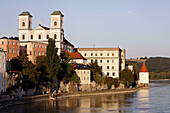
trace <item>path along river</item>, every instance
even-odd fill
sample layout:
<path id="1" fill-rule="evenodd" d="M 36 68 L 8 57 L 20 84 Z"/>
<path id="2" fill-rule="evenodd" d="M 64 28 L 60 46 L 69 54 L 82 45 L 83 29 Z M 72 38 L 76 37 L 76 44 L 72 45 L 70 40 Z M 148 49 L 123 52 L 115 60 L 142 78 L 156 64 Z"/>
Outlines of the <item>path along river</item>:
<path id="1" fill-rule="evenodd" d="M 86 96 L 82 97 L 62 98 L 58 99 L 54 101 L 55 100 L 49 100 L 41 101 L 29 104 L 21 105 L 10 107 L 5 108 L 0 110 L 0 113 L 170 113 L 170 80 L 154 80 L 149 82 L 151 87 L 150 89 L 142 89 L 137 92 L 133 93 L 121 94 L 104 95 Z"/>

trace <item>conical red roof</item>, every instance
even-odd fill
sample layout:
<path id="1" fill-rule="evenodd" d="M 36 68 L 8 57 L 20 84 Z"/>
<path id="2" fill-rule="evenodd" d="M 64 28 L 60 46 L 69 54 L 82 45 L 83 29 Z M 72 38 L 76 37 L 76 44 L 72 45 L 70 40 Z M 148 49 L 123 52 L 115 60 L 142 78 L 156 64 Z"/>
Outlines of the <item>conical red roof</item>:
<path id="1" fill-rule="evenodd" d="M 140 72 L 148 72 L 148 70 L 144 62 L 140 70 Z"/>

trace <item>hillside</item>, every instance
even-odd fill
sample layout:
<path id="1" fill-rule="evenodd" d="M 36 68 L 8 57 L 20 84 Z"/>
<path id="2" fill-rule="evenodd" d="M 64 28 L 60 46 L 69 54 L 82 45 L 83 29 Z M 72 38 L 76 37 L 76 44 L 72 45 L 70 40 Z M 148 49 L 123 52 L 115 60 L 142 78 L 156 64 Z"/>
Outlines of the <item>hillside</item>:
<path id="1" fill-rule="evenodd" d="M 162 57 L 150 57 L 147 61 L 146 59 L 146 63 L 145 61 L 147 67 L 150 73 L 151 72 L 165 72 L 170 71 L 170 58 Z M 127 64 L 133 63 L 136 64 L 139 70 L 140 70 L 141 67 L 143 62 L 135 61 L 126 61 L 126 65 Z"/>

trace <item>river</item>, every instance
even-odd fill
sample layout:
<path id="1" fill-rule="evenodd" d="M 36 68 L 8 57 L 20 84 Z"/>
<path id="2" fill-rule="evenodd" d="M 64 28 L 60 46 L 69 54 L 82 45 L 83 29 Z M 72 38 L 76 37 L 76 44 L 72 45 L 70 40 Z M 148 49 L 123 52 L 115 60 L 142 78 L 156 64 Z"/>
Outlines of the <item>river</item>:
<path id="1" fill-rule="evenodd" d="M 55 100 L 57 101 L 51 100 L 41 101 L 29 104 L 22 105 L 10 107 L 0 110 L 0 113 L 170 113 L 170 80 L 154 80 L 149 82 L 151 87 L 150 89 L 142 89 L 135 93 L 121 94 L 104 95 L 79 97 L 65 98 Z"/>

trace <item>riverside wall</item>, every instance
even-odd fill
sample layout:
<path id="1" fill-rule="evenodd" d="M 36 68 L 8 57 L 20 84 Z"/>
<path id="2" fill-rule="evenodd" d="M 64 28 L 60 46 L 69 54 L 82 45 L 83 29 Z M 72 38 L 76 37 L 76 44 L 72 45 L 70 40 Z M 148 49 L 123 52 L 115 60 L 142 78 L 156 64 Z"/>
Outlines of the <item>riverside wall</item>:
<path id="1" fill-rule="evenodd" d="M 131 88 L 133 89 L 129 89 L 113 90 L 97 91 L 89 92 L 85 92 L 71 93 L 67 93 L 55 94 L 54 96 L 57 98 L 63 98 L 78 97 L 86 96 L 99 95 L 113 94 L 117 94 L 130 93 L 136 92 L 142 88 Z M 0 109 L 1 109 L 12 106 L 25 104 L 29 103 L 33 103 L 37 101 L 39 101 L 48 100 L 49 98 L 49 94 L 44 94 L 46 95 L 41 95 L 26 97 L 19 98 L 9 99 L 1 99 L 0 102 Z"/>

